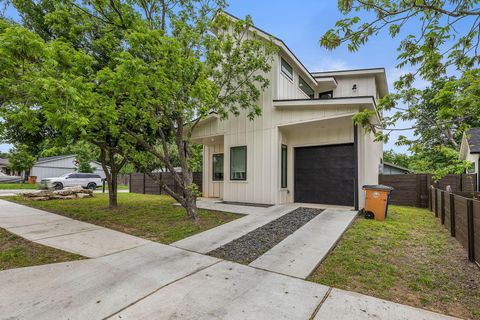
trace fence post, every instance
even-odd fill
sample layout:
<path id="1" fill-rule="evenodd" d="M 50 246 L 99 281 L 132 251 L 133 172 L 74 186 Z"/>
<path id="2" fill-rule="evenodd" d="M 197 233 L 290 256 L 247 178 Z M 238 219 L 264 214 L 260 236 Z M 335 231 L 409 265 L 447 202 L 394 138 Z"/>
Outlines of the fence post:
<path id="1" fill-rule="evenodd" d="M 143 173 L 143 194 L 147 194 L 145 193 L 146 185 L 146 175 L 147 174 Z"/>
<path id="2" fill-rule="evenodd" d="M 417 207 L 421 207 L 421 183 L 420 176 L 418 173 L 416 176 L 416 197 L 417 195 L 416 201 L 416 205 Z"/>
<path id="3" fill-rule="evenodd" d="M 444 224 L 445 222 L 445 192 L 443 191 L 441 191 L 441 214 L 440 219 L 441 217 L 441 223 Z"/>
<path id="4" fill-rule="evenodd" d="M 434 192 L 435 190 L 435 216 L 438 217 L 438 191 L 435 187 Z"/>
<path id="5" fill-rule="evenodd" d="M 133 192 L 131 190 L 131 186 L 132 182 L 131 184 L 132 178 L 131 180 L 132 175 L 130 172 L 129 177 L 129 185 L 128 183 L 129 189 L 129 193 Z"/>
<path id="6" fill-rule="evenodd" d="M 468 201 L 467 199 L 467 217 L 468 239 L 468 255 L 469 261 L 474 262 L 475 262 L 475 250 L 474 246 L 475 244 L 474 231 L 473 210 L 473 200 L 469 199 Z"/>
<path id="7" fill-rule="evenodd" d="M 455 237 L 455 198 L 454 194 L 451 193 L 450 196 L 450 226 L 451 236 L 454 237 Z"/>

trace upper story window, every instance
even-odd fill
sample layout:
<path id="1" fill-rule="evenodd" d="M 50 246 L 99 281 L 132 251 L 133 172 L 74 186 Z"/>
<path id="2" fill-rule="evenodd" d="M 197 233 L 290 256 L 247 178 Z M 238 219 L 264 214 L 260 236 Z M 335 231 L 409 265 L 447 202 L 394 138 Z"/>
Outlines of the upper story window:
<path id="1" fill-rule="evenodd" d="M 281 69 L 282 73 L 286 76 L 291 80 L 293 80 L 293 69 L 289 63 L 287 62 L 282 58 L 281 59 Z"/>
<path id="2" fill-rule="evenodd" d="M 299 88 L 308 96 L 312 99 L 314 98 L 314 91 L 306 82 L 303 78 L 299 76 Z"/>
<path id="3" fill-rule="evenodd" d="M 333 91 L 326 91 L 328 92 L 323 92 L 319 94 L 319 98 L 322 99 L 328 99 L 333 98 Z"/>

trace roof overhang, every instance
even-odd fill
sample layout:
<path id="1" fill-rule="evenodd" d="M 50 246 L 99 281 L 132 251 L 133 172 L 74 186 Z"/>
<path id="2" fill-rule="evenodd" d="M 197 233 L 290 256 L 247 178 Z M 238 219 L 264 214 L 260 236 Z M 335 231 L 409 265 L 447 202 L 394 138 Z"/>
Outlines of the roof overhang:
<path id="1" fill-rule="evenodd" d="M 357 97 L 338 97 L 334 98 L 312 99 L 296 99 L 274 100 L 273 103 L 274 107 L 280 108 L 284 108 L 305 106 L 318 107 L 336 105 L 355 105 L 361 107 L 370 107 L 374 109 L 376 108 L 375 99 L 371 96 L 361 96 Z"/>
<path id="2" fill-rule="evenodd" d="M 376 85 L 380 94 L 380 98 L 384 97 L 385 95 L 389 93 L 387 79 L 386 75 L 385 68 L 371 68 L 367 69 L 363 69 L 343 70 L 338 71 L 316 72 L 311 73 L 318 82 L 319 78 L 329 77 L 340 78 L 344 78 L 360 76 L 366 76 L 370 75 L 375 77 Z"/>
<path id="3" fill-rule="evenodd" d="M 366 108 L 374 110 L 379 124 L 384 123 L 376 107 L 375 97 L 371 96 L 359 96 L 357 97 L 341 97 L 314 99 L 293 99 L 277 100 L 273 100 L 273 106 L 280 109 L 296 108 L 305 107 L 319 108 L 331 106 L 340 106 L 358 107 L 359 111 Z"/>

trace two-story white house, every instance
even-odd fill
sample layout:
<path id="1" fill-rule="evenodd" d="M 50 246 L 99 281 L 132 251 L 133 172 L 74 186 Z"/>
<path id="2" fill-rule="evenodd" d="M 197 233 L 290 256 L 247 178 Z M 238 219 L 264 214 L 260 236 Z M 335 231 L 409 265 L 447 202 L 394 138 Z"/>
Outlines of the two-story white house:
<path id="1" fill-rule="evenodd" d="M 203 145 L 203 196 L 228 201 L 265 204 L 298 203 L 314 203 L 362 208 L 364 204 L 363 184 L 377 184 L 383 151 L 383 143 L 374 141 L 373 133 L 366 133 L 364 129 L 353 124 L 352 116 L 366 108 L 375 110 L 377 100 L 387 94 L 388 89 L 385 72 L 382 68 L 311 73 L 281 40 L 259 29 L 254 29 L 257 34 L 273 40 L 280 50 L 274 58 L 271 71 L 268 75 L 271 85 L 262 95 L 259 102 L 263 114 L 251 121 L 242 113 L 237 117 L 231 116 L 224 121 L 214 115 L 200 122 L 193 132 L 193 141 Z M 378 114 L 370 121 L 377 124 L 381 121 Z"/>

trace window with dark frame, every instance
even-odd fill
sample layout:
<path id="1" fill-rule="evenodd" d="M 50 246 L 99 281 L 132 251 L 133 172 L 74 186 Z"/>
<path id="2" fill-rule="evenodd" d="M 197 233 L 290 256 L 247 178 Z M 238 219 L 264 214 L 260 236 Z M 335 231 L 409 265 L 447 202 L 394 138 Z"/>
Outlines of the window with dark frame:
<path id="1" fill-rule="evenodd" d="M 281 188 L 287 188 L 287 160 L 288 150 L 287 146 L 282 144 L 281 149 Z"/>
<path id="2" fill-rule="evenodd" d="M 281 59 L 281 70 L 283 74 L 287 76 L 290 80 L 293 80 L 293 69 L 289 63 L 287 62 L 282 58 Z"/>
<path id="3" fill-rule="evenodd" d="M 224 179 L 224 155 L 223 153 L 221 154 L 213 154 L 213 175 L 212 177 L 213 181 L 223 181 Z"/>
<path id="4" fill-rule="evenodd" d="M 333 98 L 333 91 L 326 91 L 328 92 L 323 92 L 319 94 L 319 98 L 322 99 L 328 99 Z"/>
<path id="5" fill-rule="evenodd" d="M 240 146 L 238 147 L 230 147 L 230 180 L 237 181 L 245 181 L 247 178 L 247 146 Z"/>
<path id="6" fill-rule="evenodd" d="M 310 99 L 314 99 L 314 91 L 307 83 L 303 78 L 299 76 L 299 87 L 306 95 L 310 97 Z"/>

